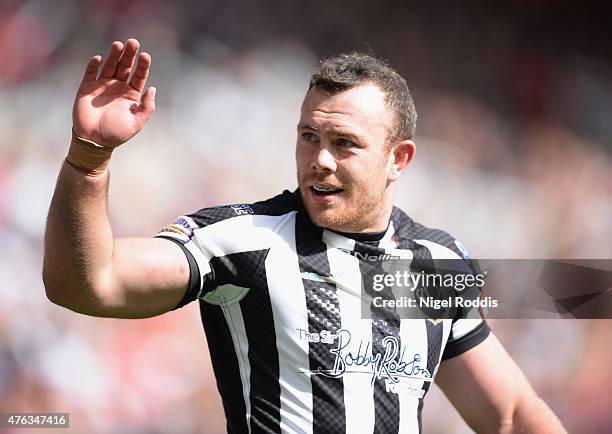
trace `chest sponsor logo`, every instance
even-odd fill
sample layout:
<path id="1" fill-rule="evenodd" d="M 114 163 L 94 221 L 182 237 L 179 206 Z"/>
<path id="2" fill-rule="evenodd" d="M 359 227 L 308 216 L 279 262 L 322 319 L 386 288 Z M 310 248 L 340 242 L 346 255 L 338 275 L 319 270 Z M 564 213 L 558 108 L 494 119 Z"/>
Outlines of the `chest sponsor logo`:
<path id="1" fill-rule="evenodd" d="M 299 339 L 322 344 L 329 345 L 328 351 L 334 355 L 333 364 L 331 369 L 318 368 L 318 370 L 308 372 L 334 378 L 338 378 L 348 374 L 371 374 L 371 385 L 377 380 L 384 379 L 388 391 L 394 393 L 406 388 L 405 384 L 399 385 L 401 379 L 431 381 L 433 375 L 428 370 L 420 353 L 408 353 L 406 346 L 401 346 L 398 339 L 393 336 L 386 336 L 381 343 L 384 351 L 372 354 L 372 342 L 368 340 L 359 340 L 353 339 L 351 332 L 345 329 L 340 329 L 337 334 L 327 330 L 323 330 L 319 333 L 310 333 L 306 330 L 298 329 Z"/>

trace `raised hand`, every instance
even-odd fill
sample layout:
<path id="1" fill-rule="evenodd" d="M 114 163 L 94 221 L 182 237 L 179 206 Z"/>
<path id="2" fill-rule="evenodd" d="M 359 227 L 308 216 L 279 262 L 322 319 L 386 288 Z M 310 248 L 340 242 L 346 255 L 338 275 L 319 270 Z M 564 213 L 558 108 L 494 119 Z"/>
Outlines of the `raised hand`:
<path id="1" fill-rule="evenodd" d="M 128 79 L 135 63 L 140 44 L 136 39 L 128 39 L 125 44 L 119 41 L 114 41 L 110 48 L 99 76 L 98 71 L 103 59 L 98 54 L 89 60 L 84 76 L 77 93 L 73 109 L 73 129 L 78 136 L 95 142 L 103 146 L 115 148 L 128 140 L 139 132 L 155 109 L 155 88 L 150 87 L 143 94 L 151 63 L 151 56 L 143 51 L 138 56 L 136 68 L 128 83 Z"/>

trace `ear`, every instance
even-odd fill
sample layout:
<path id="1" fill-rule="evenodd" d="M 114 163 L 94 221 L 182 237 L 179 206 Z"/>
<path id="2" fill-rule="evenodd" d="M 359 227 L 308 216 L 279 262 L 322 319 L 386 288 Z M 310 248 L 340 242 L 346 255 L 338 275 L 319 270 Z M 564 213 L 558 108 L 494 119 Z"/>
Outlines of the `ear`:
<path id="1" fill-rule="evenodd" d="M 392 182 L 397 180 L 415 156 L 416 150 L 416 144 L 411 140 L 403 140 L 396 144 L 391 150 L 389 154 L 389 159 L 390 169 L 387 181 Z"/>

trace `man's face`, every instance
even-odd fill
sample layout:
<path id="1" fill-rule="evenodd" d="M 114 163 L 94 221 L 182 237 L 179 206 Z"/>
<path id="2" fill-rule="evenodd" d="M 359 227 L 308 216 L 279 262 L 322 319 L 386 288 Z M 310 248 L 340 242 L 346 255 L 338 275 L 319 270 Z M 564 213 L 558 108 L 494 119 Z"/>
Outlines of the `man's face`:
<path id="1" fill-rule="evenodd" d="M 392 111 L 385 105 L 385 94 L 374 84 L 365 84 L 334 95 L 328 95 L 314 88 L 307 93 L 302 106 L 296 148 L 296 157 L 299 188 L 307 211 L 313 223 L 321 227 L 348 232 L 372 232 L 386 229 L 392 200 L 389 188 L 389 176 L 392 164 L 392 153 L 388 152 L 387 140 L 393 127 L 394 117 Z"/>

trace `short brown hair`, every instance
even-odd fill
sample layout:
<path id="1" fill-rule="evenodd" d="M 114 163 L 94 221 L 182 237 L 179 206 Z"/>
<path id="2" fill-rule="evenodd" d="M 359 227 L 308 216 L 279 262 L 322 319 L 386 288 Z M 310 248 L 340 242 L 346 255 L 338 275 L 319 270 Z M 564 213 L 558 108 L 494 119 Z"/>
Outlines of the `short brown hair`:
<path id="1" fill-rule="evenodd" d="M 412 139 L 415 131 L 417 115 L 413 99 L 405 79 L 383 60 L 379 59 L 367 54 L 356 52 L 339 54 L 322 60 L 312 74 L 310 79 L 309 90 L 314 87 L 323 92 L 333 95 L 365 83 L 372 83 L 378 86 L 386 95 L 386 102 L 395 114 L 395 130 L 389 137 L 389 141 Z"/>

